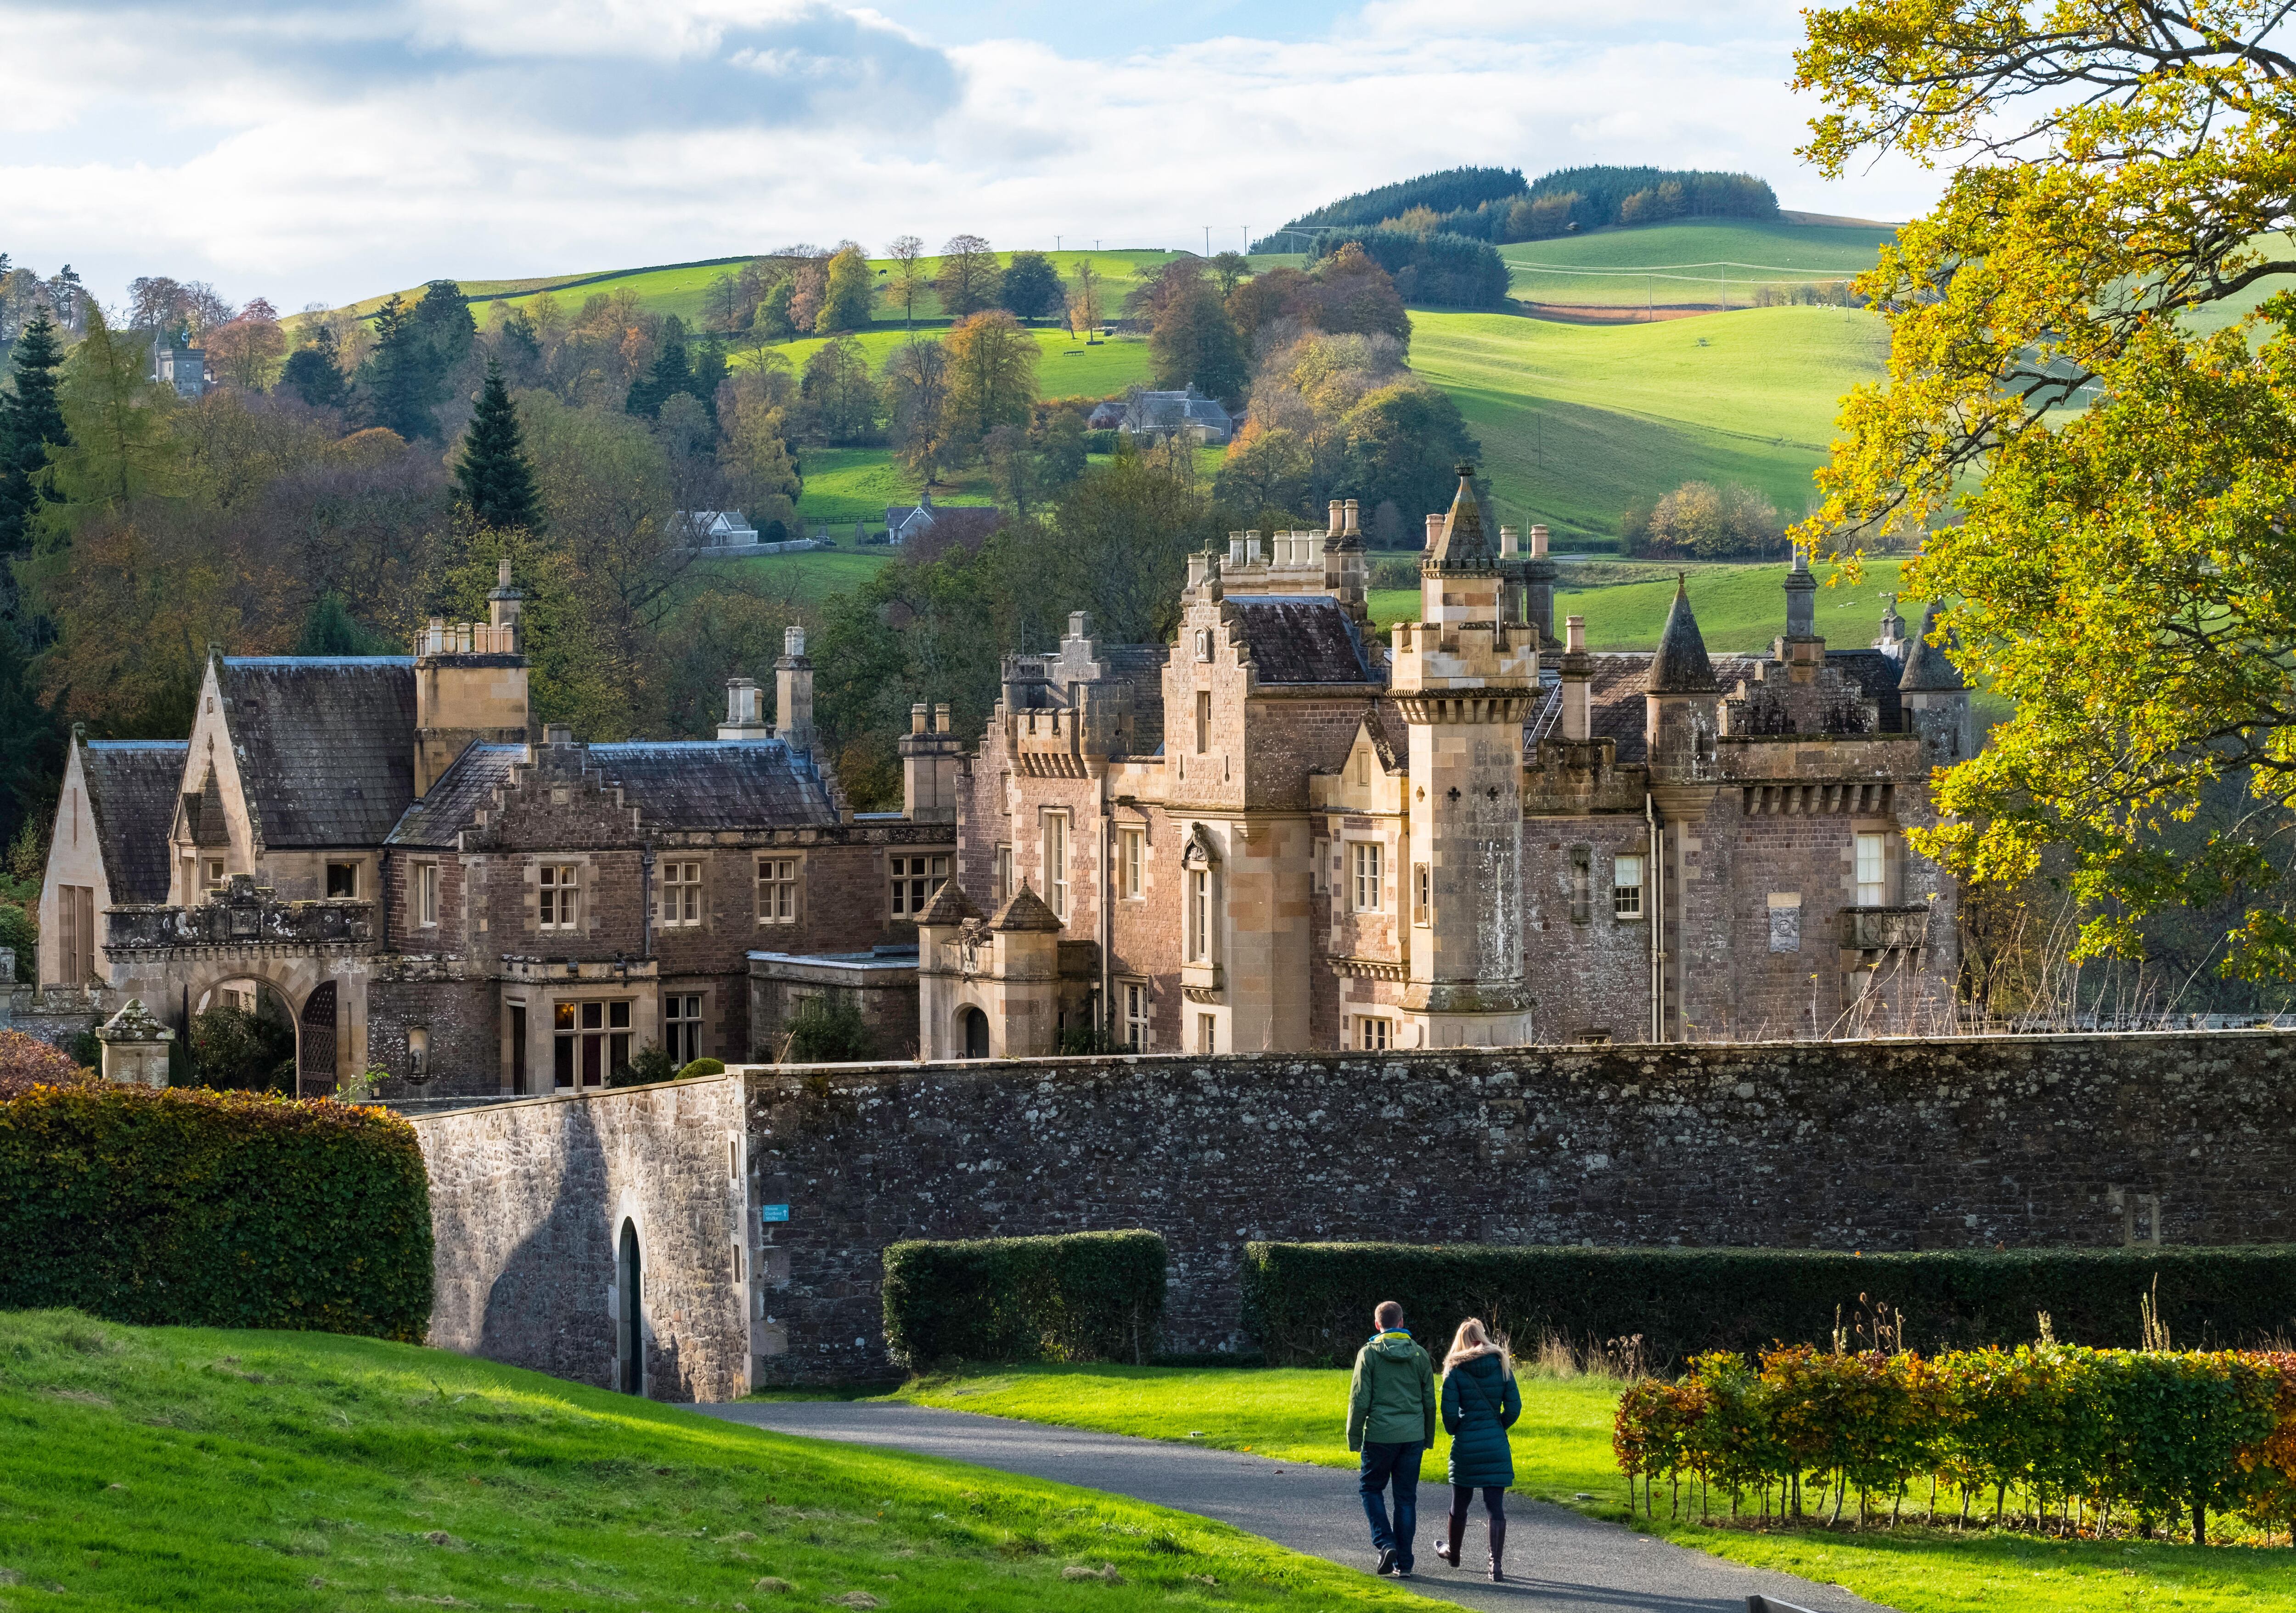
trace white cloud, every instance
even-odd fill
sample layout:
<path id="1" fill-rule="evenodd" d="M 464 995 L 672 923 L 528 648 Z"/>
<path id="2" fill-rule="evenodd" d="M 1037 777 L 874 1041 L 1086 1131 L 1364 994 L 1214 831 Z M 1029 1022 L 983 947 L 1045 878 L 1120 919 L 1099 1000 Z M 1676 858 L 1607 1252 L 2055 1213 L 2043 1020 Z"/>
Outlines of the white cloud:
<path id="1" fill-rule="evenodd" d="M 677 261 L 849 236 L 874 244 L 909 229 L 934 241 L 964 228 L 1009 244 L 1200 245 L 1208 222 L 1221 247 L 1336 195 L 1439 167 L 1494 161 L 1538 171 L 1595 160 L 1746 168 L 1769 176 L 1788 207 L 1900 217 L 1922 204 L 1928 183 L 1894 175 L 1824 187 L 1790 157 L 1811 108 L 1788 94 L 1792 12 L 1749 0 L 1696 9 L 1624 0 L 1590 24 L 1553 0 L 1378 0 L 1301 43 L 1221 36 L 1081 60 L 1040 40 L 996 39 L 944 47 L 880 13 L 815 0 L 421 0 L 327 8 L 308 0 L 226 0 L 203 6 L 80 4 L 67 9 L 0 0 L 0 211 L 15 259 L 50 270 L 69 259 L 108 297 L 139 272 L 212 278 L 229 296 L 340 299 L 440 274 L 481 278 Z"/>

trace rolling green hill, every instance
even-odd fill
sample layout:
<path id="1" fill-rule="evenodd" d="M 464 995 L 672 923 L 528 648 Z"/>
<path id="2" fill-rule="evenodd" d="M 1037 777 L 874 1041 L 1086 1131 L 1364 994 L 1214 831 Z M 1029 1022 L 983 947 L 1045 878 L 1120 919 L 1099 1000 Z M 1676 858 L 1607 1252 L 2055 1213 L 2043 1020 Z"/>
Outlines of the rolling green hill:
<path id="1" fill-rule="evenodd" d="M 1567 306 L 1742 307 L 1751 306 L 1756 287 L 1836 282 L 1873 266 L 1877 246 L 1894 233 L 1889 227 L 1807 225 L 1735 219 L 1707 219 L 1599 231 L 1579 235 L 1506 245 L 1498 250 L 1510 268 L 1511 295 L 1526 302 Z"/>
<path id="2" fill-rule="evenodd" d="M 1129 385 L 1150 382 L 1149 348 L 1145 338 L 1131 335 L 1105 338 L 1088 345 L 1062 330 L 1039 327 L 1031 330 L 1039 348 L 1038 392 L 1044 397 L 1090 397 L 1097 398 L 1121 395 Z M 857 336 L 872 367 L 880 367 L 908 335 L 897 325 L 862 332 Z M 816 337 L 791 340 L 767 350 L 784 356 L 800 374 L 808 358 L 830 339 Z M 920 328 L 917 334 L 928 338 L 939 336 L 941 328 Z M 737 356 L 732 360 L 736 365 L 746 361 Z"/>
<path id="3" fill-rule="evenodd" d="M 1628 503 L 1654 498 L 1691 479 L 1737 481 L 1761 488 L 1788 518 L 1800 518 L 1812 492 L 1810 474 L 1826 457 L 1837 398 L 1853 384 L 1882 375 L 1888 339 L 1879 320 L 1858 310 L 1776 307 L 1650 323 L 1578 325 L 1506 315 L 1414 311 L 1413 368 L 1455 397 L 1481 444 L 1494 495 L 1505 520 L 1554 527 L 1557 548 L 1611 540 Z"/>

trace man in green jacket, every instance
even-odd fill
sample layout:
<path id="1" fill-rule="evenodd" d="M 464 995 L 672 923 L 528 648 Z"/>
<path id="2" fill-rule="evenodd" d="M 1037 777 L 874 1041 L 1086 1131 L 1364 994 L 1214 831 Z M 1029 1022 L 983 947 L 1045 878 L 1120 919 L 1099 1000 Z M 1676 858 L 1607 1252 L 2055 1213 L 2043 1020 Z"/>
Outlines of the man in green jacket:
<path id="1" fill-rule="evenodd" d="M 1359 1488 L 1374 1548 L 1378 1552 L 1377 1574 L 1410 1576 L 1414 1561 L 1413 1544 L 1416 1530 L 1416 1489 L 1423 1454 L 1433 1444 L 1439 1404 L 1430 1357 L 1403 1329 L 1402 1306 L 1390 1299 L 1375 1307 L 1374 1337 L 1359 1350 L 1354 1366 L 1347 1429 L 1349 1450 L 1361 1453 Z M 1395 1507 L 1390 1523 L 1385 1492 L 1392 1485 Z"/>

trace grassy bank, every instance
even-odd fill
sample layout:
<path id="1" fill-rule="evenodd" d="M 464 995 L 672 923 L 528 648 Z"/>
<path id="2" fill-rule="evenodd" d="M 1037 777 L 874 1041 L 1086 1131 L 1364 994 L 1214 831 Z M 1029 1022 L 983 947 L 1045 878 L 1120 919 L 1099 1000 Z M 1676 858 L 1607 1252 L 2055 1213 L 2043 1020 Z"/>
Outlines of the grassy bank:
<path id="1" fill-rule="evenodd" d="M 1715 218 L 1679 220 L 1661 225 L 1603 230 L 1503 246 L 1498 250 L 1510 267 L 1510 294 L 1521 300 L 1551 305 L 1626 307 L 1682 306 L 1749 306 L 1760 285 L 1789 291 L 1799 285 L 1835 283 L 1874 266 L 1878 247 L 1896 233 L 1888 225 L 1843 226 Z"/>
<path id="2" fill-rule="evenodd" d="M 1662 1491 L 1658 1519 L 1636 1526 L 1732 1560 L 1837 1584 L 1906 1613 L 2095 1613 L 2103 1609 L 2180 1609 L 2189 1613 L 2296 1613 L 2296 1552 L 2283 1547 L 2238 1545 L 2202 1548 L 2140 1540 L 2054 1541 L 2005 1531 L 1916 1528 L 1862 1533 L 1702 1526 L 1693 1516 L 1669 1519 Z M 1091 1367 L 1014 1369 L 977 1376 L 917 1380 L 899 1392 L 900 1399 L 1067 1426 L 1192 1443 L 1339 1468 L 1355 1464 L 1343 1442 L 1348 1373 L 1336 1371 Z M 1627 1518 L 1626 1487 L 1611 1462 L 1608 1437 L 1619 1385 L 1605 1379 L 1523 1375 L 1524 1414 L 1513 1434 L 1518 1494 L 1558 1502 L 1603 1518 Z M 1425 1470 L 1439 1482 L 1447 1444 L 1440 1437 Z"/>
<path id="3" fill-rule="evenodd" d="M 448 1354 L 326 1335 L 127 1329 L 64 1313 L 0 1313 L 0 1609 L 165 1608 L 193 1613 L 447 1606 L 528 1609 L 867 1608 L 947 1609 L 1423 1608 L 1382 1583 L 1193 1517 L 1089 1492 L 919 1457 L 790 1438 Z"/>

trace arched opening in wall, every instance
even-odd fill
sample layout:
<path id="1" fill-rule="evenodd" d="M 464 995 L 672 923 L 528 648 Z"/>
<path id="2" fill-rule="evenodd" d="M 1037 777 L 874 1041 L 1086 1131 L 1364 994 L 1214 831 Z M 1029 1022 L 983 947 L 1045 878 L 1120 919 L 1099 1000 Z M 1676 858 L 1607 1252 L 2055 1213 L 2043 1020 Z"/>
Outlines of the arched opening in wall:
<path id="1" fill-rule="evenodd" d="M 306 1000 L 299 1018 L 296 1056 L 298 1096 L 320 1097 L 334 1093 L 337 1085 L 337 985 L 331 980 L 315 988 Z"/>
<path id="2" fill-rule="evenodd" d="M 626 1220 L 621 1230 L 618 1263 L 618 1277 L 616 1388 L 627 1395 L 644 1395 L 644 1331 L 642 1300 L 642 1262 L 639 1240 L 634 1222 Z"/>
<path id="3" fill-rule="evenodd" d="M 988 1024 L 985 1013 L 977 1006 L 966 1006 L 960 1011 L 959 1022 L 962 1034 L 963 1057 L 966 1059 L 986 1059 L 990 1056 Z"/>
<path id="4" fill-rule="evenodd" d="M 185 988 L 181 999 L 192 1017 L 182 1052 L 187 1069 L 176 1076 L 209 1088 L 296 1093 L 298 1025 L 294 1004 L 272 981 L 256 976 L 221 980 L 195 994 Z"/>

